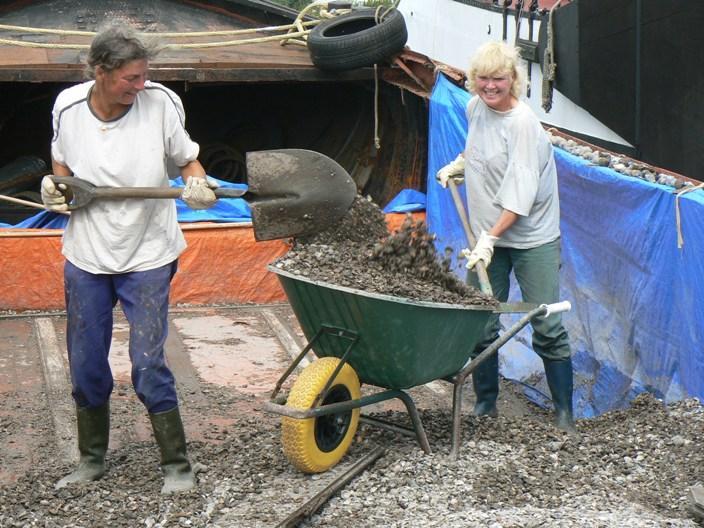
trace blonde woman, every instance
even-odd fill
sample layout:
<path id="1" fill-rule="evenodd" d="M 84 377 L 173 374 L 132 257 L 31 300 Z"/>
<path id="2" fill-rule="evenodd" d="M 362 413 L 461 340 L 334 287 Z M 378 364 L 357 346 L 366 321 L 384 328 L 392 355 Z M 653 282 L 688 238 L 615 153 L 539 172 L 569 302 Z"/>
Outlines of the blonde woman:
<path id="1" fill-rule="evenodd" d="M 553 303 L 559 300 L 560 241 L 558 183 L 551 142 L 533 111 L 520 99 L 524 77 L 517 49 L 502 42 L 489 42 L 478 49 L 472 60 L 468 74 L 468 87 L 473 96 L 467 105 L 468 133 L 464 152 L 437 173 L 437 179 L 444 188 L 449 177 L 464 176 L 472 230 L 480 234 L 475 248 L 463 250 L 470 271 L 480 260 L 486 265 L 494 294 L 502 303 L 508 299 L 511 271 L 515 273 L 524 301 L 534 303 Z M 559 313 L 533 322 L 533 350 L 542 357 L 555 411 L 555 425 L 561 429 L 574 432 L 572 399 L 573 379 L 570 344 Z M 496 416 L 499 381 L 497 354 L 493 356 L 473 372 L 473 384 L 476 395 L 475 415 Z M 475 357 L 499 336 L 499 315 L 490 318 L 484 335 L 471 357 Z M 469 280 L 476 282 L 475 273 L 469 273 Z"/>

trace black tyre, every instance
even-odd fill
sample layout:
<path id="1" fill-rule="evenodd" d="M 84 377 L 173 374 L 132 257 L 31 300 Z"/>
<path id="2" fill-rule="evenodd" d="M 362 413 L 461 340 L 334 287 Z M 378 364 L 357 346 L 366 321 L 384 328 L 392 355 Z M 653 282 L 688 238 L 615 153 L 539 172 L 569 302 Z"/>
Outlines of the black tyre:
<path id="1" fill-rule="evenodd" d="M 376 19 L 377 9 L 363 9 L 323 22 L 313 28 L 308 36 L 307 45 L 313 64 L 323 70 L 339 71 L 374 65 L 384 61 L 403 49 L 407 40 L 407 31 L 403 15 L 396 9 L 389 10 L 378 25 Z"/>

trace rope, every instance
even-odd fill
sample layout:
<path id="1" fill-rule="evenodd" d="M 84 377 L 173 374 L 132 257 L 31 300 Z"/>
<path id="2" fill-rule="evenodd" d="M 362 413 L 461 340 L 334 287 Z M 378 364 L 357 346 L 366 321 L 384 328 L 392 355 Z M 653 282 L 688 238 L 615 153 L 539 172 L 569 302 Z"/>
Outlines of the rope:
<path id="1" fill-rule="evenodd" d="M 374 141 L 375 147 L 378 151 L 381 147 L 380 140 L 378 132 L 379 119 L 378 112 L 378 102 L 379 92 L 378 73 L 377 64 L 374 64 L 374 79 L 375 83 L 374 96 Z"/>
<path id="2" fill-rule="evenodd" d="M 677 243 L 678 249 L 682 249 L 684 242 L 682 232 L 682 227 L 680 211 L 679 200 L 681 196 L 690 192 L 700 189 L 704 189 L 704 183 L 699 184 L 699 185 L 691 187 L 687 187 L 680 189 L 676 192 L 675 205 L 676 222 L 677 234 Z"/>
<path id="3" fill-rule="evenodd" d="M 547 32 L 547 43 L 544 55 L 544 67 L 542 89 L 542 107 L 547 114 L 552 109 L 553 91 L 553 87 L 556 76 L 556 64 L 554 60 L 554 26 L 553 17 L 554 11 L 560 4 L 562 0 L 557 0 L 550 10 L 549 14 Z"/>
<path id="4" fill-rule="evenodd" d="M 142 33 L 142 35 L 168 38 L 177 37 L 192 37 L 219 36 L 245 34 L 258 32 L 281 31 L 298 27 L 295 23 L 291 24 L 278 26 L 268 26 L 260 28 L 253 28 L 234 30 L 218 30 L 202 32 L 156 32 Z M 89 31 L 67 30 L 19 26 L 0 24 L 0 30 L 16 31 L 27 33 L 50 34 L 68 36 L 87 36 L 92 37 L 96 35 L 96 32 Z M 309 26 L 316 25 L 321 21 L 317 20 L 302 22 L 302 26 Z"/>
<path id="5" fill-rule="evenodd" d="M 198 49 L 252 44 L 273 41 L 282 40 L 278 34 L 266 37 L 202 43 L 188 43 L 184 44 L 174 43 L 163 44 L 162 49 L 171 49 L 175 50 L 182 49 Z M 0 39 L 0 44 L 11 45 L 22 47 L 57 49 L 89 49 L 91 44 L 68 44 L 46 43 L 13 40 L 9 39 Z M 288 34 L 286 38 L 291 38 L 300 37 L 308 34 L 310 30 L 306 30 Z"/>
<path id="6" fill-rule="evenodd" d="M 292 43 L 306 45 L 307 31 L 301 40 L 297 40 L 289 36 L 294 29 L 297 29 L 299 33 L 304 31 L 304 26 L 311 23 L 309 22 L 303 22 L 302 19 L 315 9 L 318 9 L 318 17 L 320 20 L 315 21 L 316 24 L 322 21 L 322 19 L 328 19 L 338 15 L 351 12 L 351 9 L 338 9 L 334 10 L 334 13 L 327 10 L 328 6 L 328 0 L 319 0 L 313 2 L 301 10 L 299 12 L 285 38 L 281 40 L 280 44 L 285 45 L 289 39 Z"/>
<path id="7" fill-rule="evenodd" d="M 517 8 L 515 14 L 515 34 L 514 45 L 517 44 L 520 37 L 520 31 L 522 18 L 521 17 L 523 9 L 524 4 L 523 0 L 518 0 L 517 4 Z"/>
<path id="8" fill-rule="evenodd" d="M 275 35 L 264 37 L 202 43 L 189 43 L 185 44 L 169 43 L 163 45 L 163 49 L 193 49 L 234 46 L 252 44 L 280 40 L 282 45 L 289 39 L 294 43 L 302 43 L 295 40 L 299 37 L 305 38 L 310 31 L 310 27 L 319 24 L 321 20 L 304 21 L 297 19 L 295 23 L 281 26 L 269 26 L 261 28 L 254 28 L 235 30 L 222 30 L 203 32 L 179 33 L 181 32 L 143 33 L 142 35 L 161 38 L 198 37 L 241 35 L 263 32 L 281 31 L 289 30 L 283 41 L 280 35 Z M 0 24 L 0 30 L 18 31 L 27 33 L 90 37 L 95 36 L 96 32 L 17 26 Z M 89 49 L 90 44 L 73 44 L 47 43 L 0 38 L 0 44 L 21 47 L 55 49 Z M 293 28 L 298 30 L 292 32 Z"/>
<path id="9" fill-rule="evenodd" d="M 393 10 L 396 9 L 400 1 L 401 0 L 396 0 L 393 4 L 387 7 L 383 5 L 376 6 L 375 15 L 375 22 L 377 25 L 381 23 L 386 16 Z M 382 14 L 382 9 L 384 10 Z"/>

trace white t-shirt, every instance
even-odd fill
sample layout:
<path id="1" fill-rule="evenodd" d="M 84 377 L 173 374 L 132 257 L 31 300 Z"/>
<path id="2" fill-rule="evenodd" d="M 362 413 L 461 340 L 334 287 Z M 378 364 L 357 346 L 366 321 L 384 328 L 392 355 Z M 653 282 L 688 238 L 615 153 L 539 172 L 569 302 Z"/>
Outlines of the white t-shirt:
<path id="1" fill-rule="evenodd" d="M 465 179 L 471 226 L 477 237 L 482 230 L 488 231 L 497 221 L 504 208 L 519 215 L 519 219 L 496 241 L 496 246 L 523 249 L 533 248 L 555 240 L 560 236 L 557 174 L 551 142 L 539 121 L 530 108 L 522 100 L 514 109 L 504 112 L 494 111 L 484 103 L 478 95 L 469 100 L 467 107 L 467 115 L 469 126 L 465 150 Z"/>
<path id="2" fill-rule="evenodd" d="M 97 186 L 136 187 L 168 186 L 167 164 L 170 160 L 179 168 L 198 158 L 199 146 L 189 138 L 184 126 L 185 115 L 180 98 L 172 91 L 157 83 L 147 82 L 126 114 L 112 121 L 102 121 L 92 111 L 88 103 L 94 80 L 65 89 L 57 97 L 53 111 L 54 136 L 51 147 L 53 159 L 70 168 L 74 175 Z M 86 206 L 73 211 L 63 237 L 63 254 L 71 263 L 88 272 L 112 274 L 153 269 L 174 261 L 187 245 L 177 222 L 175 201 L 168 199 L 140 199 L 106 200 L 96 199 Z"/>

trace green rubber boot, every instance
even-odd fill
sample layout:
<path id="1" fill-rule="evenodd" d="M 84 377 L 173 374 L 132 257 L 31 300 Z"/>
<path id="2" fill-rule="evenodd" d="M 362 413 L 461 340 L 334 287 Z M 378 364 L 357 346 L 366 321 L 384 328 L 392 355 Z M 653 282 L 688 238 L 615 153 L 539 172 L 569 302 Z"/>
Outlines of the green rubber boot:
<path id="1" fill-rule="evenodd" d="M 196 484 L 193 470 L 187 456 L 185 435 L 178 407 L 168 411 L 149 415 L 152 425 L 155 438 L 159 446 L 161 454 L 161 466 L 164 476 L 164 484 L 161 490 L 161 494 L 169 494 L 187 491 L 194 489 Z"/>
<path id="2" fill-rule="evenodd" d="M 472 373 L 473 386 L 476 397 L 476 401 L 473 413 L 476 416 L 485 416 L 496 417 L 498 413 L 496 402 L 499 390 L 499 369 L 498 354 L 493 354 L 474 370 Z"/>
<path id="3" fill-rule="evenodd" d="M 109 439 L 110 419 L 109 402 L 98 408 L 77 408 L 77 419 L 78 445 L 80 456 L 78 467 L 74 471 L 57 482 L 54 488 L 59 489 L 73 483 L 85 483 L 100 479 L 105 474 L 105 455 L 107 451 Z"/>
<path id="4" fill-rule="evenodd" d="M 557 428 L 570 433 L 577 433 L 573 416 L 573 405 L 572 401 L 573 393 L 573 374 L 571 357 L 566 360 L 555 361 L 543 359 L 547 381 L 552 397 L 555 415 L 554 423 Z"/>

